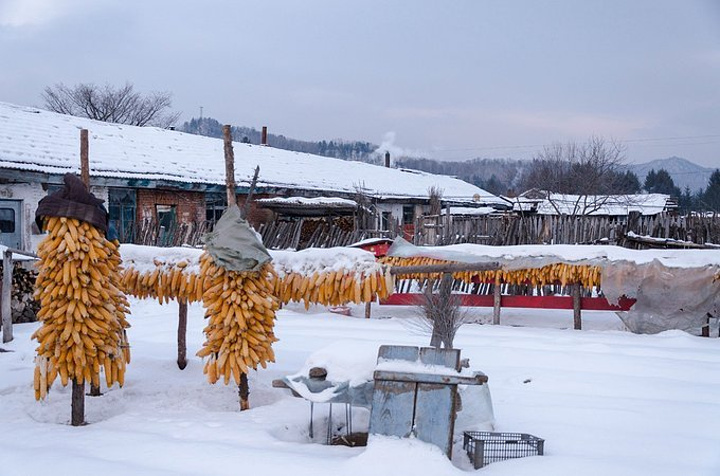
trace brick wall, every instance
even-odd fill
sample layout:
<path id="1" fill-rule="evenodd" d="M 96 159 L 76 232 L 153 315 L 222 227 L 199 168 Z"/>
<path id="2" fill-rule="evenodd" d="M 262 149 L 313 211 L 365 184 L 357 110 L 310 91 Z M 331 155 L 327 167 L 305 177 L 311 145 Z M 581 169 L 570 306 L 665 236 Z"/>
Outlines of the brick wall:
<path id="1" fill-rule="evenodd" d="M 174 191 L 147 189 L 137 189 L 137 217 L 140 222 L 146 219 L 157 219 L 156 212 L 156 205 L 174 205 L 176 208 L 176 218 L 178 223 L 197 222 L 204 221 L 206 217 L 204 194 L 199 192 Z"/>
<path id="2" fill-rule="evenodd" d="M 139 223 L 148 218 L 156 219 L 156 205 L 175 205 L 178 223 L 197 222 L 206 221 L 205 193 L 197 192 L 173 191 L 146 189 L 137 189 L 137 216 Z M 248 213 L 248 221 L 255 226 L 273 220 L 273 212 L 260 208 L 253 202 Z M 246 195 L 238 195 L 238 206 L 242 207 L 245 201 Z M 253 198 L 270 198 L 278 195 L 262 194 L 256 194 Z"/>

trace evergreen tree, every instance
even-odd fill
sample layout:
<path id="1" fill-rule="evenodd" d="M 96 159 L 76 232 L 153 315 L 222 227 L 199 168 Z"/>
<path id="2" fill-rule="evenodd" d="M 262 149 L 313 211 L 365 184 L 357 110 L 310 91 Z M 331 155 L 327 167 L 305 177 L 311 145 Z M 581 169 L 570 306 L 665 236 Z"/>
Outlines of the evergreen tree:
<path id="1" fill-rule="evenodd" d="M 643 187 L 648 193 L 656 193 L 670 195 L 670 196 L 679 197 L 681 193 L 680 189 L 675 185 L 673 180 L 669 173 L 664 169 L 659 169 L 656 173 L 653 168 L 647 175 Z"/>
<path id="2" fill-rule="evenodd" d="M 702 194 L 702 204 L 704 209 L 711 211 L 720 212 L 720 169 L 716 169 L 711 175 L 709 181 L 708 186 Z"/>

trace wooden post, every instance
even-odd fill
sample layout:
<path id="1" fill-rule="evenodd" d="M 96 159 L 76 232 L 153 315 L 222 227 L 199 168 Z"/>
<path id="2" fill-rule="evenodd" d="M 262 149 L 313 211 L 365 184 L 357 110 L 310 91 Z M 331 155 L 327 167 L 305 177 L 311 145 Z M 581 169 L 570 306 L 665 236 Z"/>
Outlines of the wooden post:
<path id="1" fill-rule="evenodd" d="M 501 283 L 498 275 L 495 280 L 493 292 L 493 325 L 500 325 L 501 300 Z"/>
<path id="2" fill-rule="evenodd" d="M 179 299 L 179 310 L 178 333 L 177 337 L 178 347 L 178 354 L 177 361 L 178 367 L 182 370 L 186 367 L 187 363 L 186 354 L 186 344 L 187 322 L 187 301 L 183 299 Z"/>
<path id="3" fill-rule="evenodd" d="M 89 155 L 89 150 L 88 129 L 81 129 L 80 134 L 80 163 L 81 179 L 89 193 L 90 189 Z M 96 386 L 91 383 L 89 396 L 101 396 L 100 387 Z M 73 381 L 73 391 L 75 391 L 75 384 Z M 84 401 L 83 403 L 83 410 L 84 408 Z"/>
<path id="4" fill-rule="evenodd" d="M 249 400 L 249 386 L 248 381 L 247 374 L 241 372 L 240 377 L 239 391 L 240 409 L 242 411 L 250 409 Z"/>
<path id="5" fill-rule="evenodd" d="M 366 319 L 370 319 L 371 317 L 371 302 L 367 302 L 365 305 L 365 317 Z"/>
<path id="6" fill-rule="evenodd" d="M 90 179 L 89 172 L 89 152 L 88 129 L 81 129 L 80 134 L 80 145 L 81 179 L 88 189 L 89 190 Z"/>
<path id="7" fill-rule="evenodd" d="M 582 326 L 581 317 L 581 283 L 576 283 L 572 285 L 573 310 L 574 314 L 574 330 L 581 330 Z"/>
<path id="8" fill-rule="evenodd" d="M 77 383 L 75 379 L 73 379 L 72 384 L 71 411 L 71 426 L 80 426 L 84 424 L 84 396 L 85 385 Z"/>
<path id="9" fill-rule="evenodd" d="M 235 192 L 234 159 L 234 153 L 232 143 L 231 125 L 224 125 L 222 129 L 223 130 L 224 150 L 226 177 L 226 188 L 228 207 L 232 206 L 237 204 L 237 198 Z M 240 401 L 240 407 L 241 411 L 249 409 L 249 388 L 247 375 L 241 372 L 240 377 L 240 382 L 238 386 L 238 390 Z"/>
<path id="10" fill-rule="evenodd" d="M 223 130 L 224 150 L 226 177 L 226 188 L 228 207 L 237 204 L 237 198 L 235 192 L 236 186 L 234 172 L 234 153 L 232 143 L 231 125 L 224 125 L 222 129 Z"/>
<path id="11" fill-rule="evenodd" d="M 8 249 L 3 254 L 3 273 L 2 282 L 1 307 L 2 323 L 3 343 L 7 343 L 13 340 L 12 313 L 11 301 L 12 297 L 12 280 L 13 270 L 12 251 Z"/>

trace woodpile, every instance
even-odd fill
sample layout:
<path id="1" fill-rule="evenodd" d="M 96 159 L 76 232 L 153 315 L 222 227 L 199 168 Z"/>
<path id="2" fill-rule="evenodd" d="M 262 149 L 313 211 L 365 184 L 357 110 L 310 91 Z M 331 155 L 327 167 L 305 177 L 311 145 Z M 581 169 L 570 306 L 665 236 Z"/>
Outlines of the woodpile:
<path id="1" fill-rule="evenodd" d="M 19 263 L 15 263 L 13 269 L 11 311 L 12 309 L 12 323 L 22 323 L 35 321 L 40 307 L 39 303 L 34 299 L 35 283 L 37 276 L 37 272 L 26 269 Z M 3 266 L 0 260 L 0 273 L 2 272 Z"/>

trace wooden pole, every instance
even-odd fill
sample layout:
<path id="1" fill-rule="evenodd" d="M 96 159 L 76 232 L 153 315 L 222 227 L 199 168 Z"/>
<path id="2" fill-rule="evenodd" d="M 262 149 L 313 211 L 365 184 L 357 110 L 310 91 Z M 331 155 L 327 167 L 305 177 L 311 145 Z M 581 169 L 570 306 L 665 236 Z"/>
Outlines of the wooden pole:
<path id="1" fill-rule="evenodd" d="M 496 277 L 493 292 L 493 325 L 500 325 L 501 300 L 501 283 L 499 277 Z"/>
<path id="2" fill-rule="evenodd" d="M 240 410 L 243 411 L 250 409 L 249 400 L 249 387 L 247 374 L 241 372 L 240 377 L 240 383 L 238 389 L 240 405 Z"/>
<path id="3" fill-rule="evenodd" d="M 178 367 L 182 370 L 186 367 L 187 363 L 186 354 L 186 345 L 187 323 L 187 302 L 183 299 L 179 301 L 179 310 L 178 333 L 177 337 L 178 347 L 178 354 L 177 361 Z"/>
<path id="4" fill-rule="evenodd" d="M 90 181 L 89 158 L 89 148 L 88 129 L 81 129 L 80 134 L 80 163 L 81 179 L 89 193 L 90 189 Z M 91 383 L 89 396 L 101 396 L 100 387 L 96 386 Z M 73 380 L 73 389 L 76 383 Z M 83 409 L 84 407 L 84 401 L 83 403 Z"/>
<path id="5" fill-rule="evenodd" d="M 80 129 L 80 145 L 81 179 L 88 189 L 89 190 L 90 181 L 89 168 L 89 150 L 88 129 Z"/>
<path id="6" fill-rule="evenodd" d="M 84 395 L 85 385 L 77 383 L 75 379 L 73 379 L 72 384 L 71 409 L 71 426 L 80 426 L 84 424 L 84 401 L 85 393 Z"/>
<path id="7" fill-rule="evenodd" d="M 581 283 L 576 283 L 572 285 L 573 310 L 574 316 L 574 330 L 582 330 L 581 313 Z"/>
<path id="8" fill-rule="evenodd" d="M 238 204 L 235 191 L 234 160 L 234 154 L 233 150 L 231 129 L 230 125 L 224 125 L 222 129 L 223 130 L 224 150 L 226 177 L 226 187 L 228 207 Z M 240 382 L 238 386 L 238 390 L 240 402 L 240 407 L 241 411 L 249 409 L 249 386 L 246 373 L 240 373 Z"/>
<path id="9" fill-rule="evenodd" d="M 371 317 L 371 307 L 372 303 L 371 302 L 367 302 L 365 305 L 365 317 L 366 319 L 370 319 Z"/>
<path id="10" fill-rule="evenodd" d="M 224 150 L 226 177 L 226 188 L 228 207 L 238 204 L 235 191 L 236 188 L 234 172 L 234 153 L 232 143 L 231 125 L 224 125 L 222 129 L 223 130 Z"/>
<path id="11" fill-rule="evenodd" d="M 12 251 L 8 249 L 3 253 L 3 272 L 2 283 L 1 306 L 2 323 L 3 343 L 7 343 L 13 340 L 12 313 L 11 301 L 12 297 L 12 280 L 13 270 Z"/>

